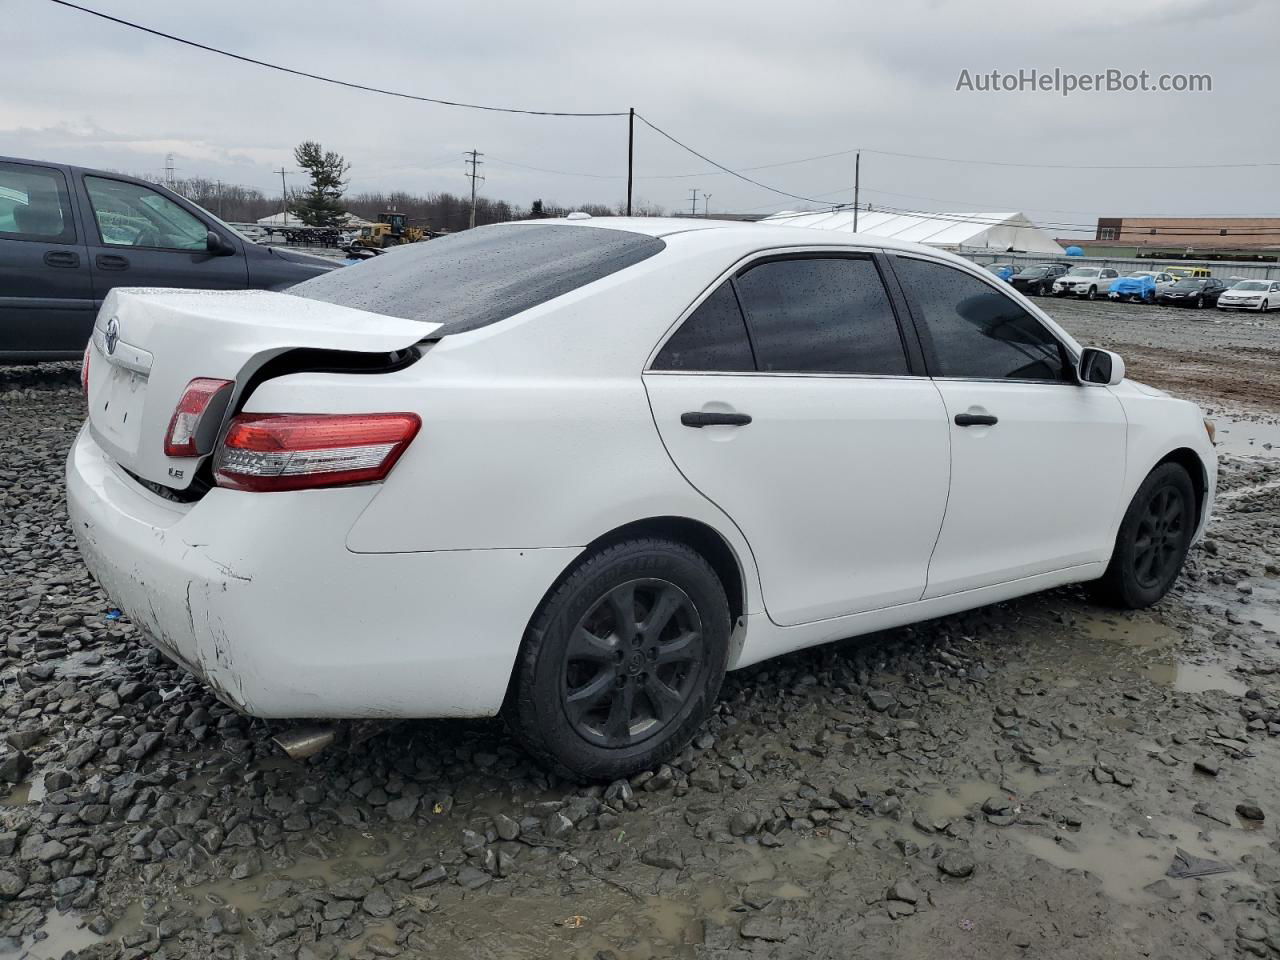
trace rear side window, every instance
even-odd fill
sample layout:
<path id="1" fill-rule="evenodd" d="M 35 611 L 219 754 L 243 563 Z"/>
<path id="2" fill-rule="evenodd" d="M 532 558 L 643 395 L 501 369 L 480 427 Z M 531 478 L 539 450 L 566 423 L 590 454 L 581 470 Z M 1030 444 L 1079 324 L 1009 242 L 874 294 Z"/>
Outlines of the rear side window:
<path id="1" fill-rule="evenodd" d="M 777 372 L 818 372 L 873 375 L 907 375 L 908 364 L 898 325 L 876 265 L 870 258 L 790 258 L 766 262 L 750 268 L 735 281 L 749 328 L 759 370 Z"/>
<path id="2" fill-rule="evenodd" d="M 923 323 L 934 353 L 935 376 L 992 379 L 1068 380 L 1069 358 L 1063 345 L 1038 321 L 1009 296 L 962 270 L 943 264 L 897 256 L 894 265 L 918 319 Z"/>
<path id="3" fill-rule="evenodd" d="M 61 172 L 52 168 L 24 164 L 0 163 L 0 238 L 59 243 L 73 243 L 76 237 L 65 179 Z"/>
<path id="4" fill-rule="evenodd" d="M 743 317 L 731 283 L 726 281 L 692 313 L 666 343 L 653 365 L 654 370 L 721 372 L 755 371 L 755 364 Z"/>
<path id="5" fill-rule="evenodd" d="M 481 227 L 430 241 L 403 246 L 375 258 L 324 274 L 288 289 L 290 294 L 401 318 L 443 323 L 439 335 L 460 333 L 484 327 L 551 300 L 649 258 L 666 248 L 662 239 L 628 231 L 594 227 L 551 224 L 500 224 Z"/>

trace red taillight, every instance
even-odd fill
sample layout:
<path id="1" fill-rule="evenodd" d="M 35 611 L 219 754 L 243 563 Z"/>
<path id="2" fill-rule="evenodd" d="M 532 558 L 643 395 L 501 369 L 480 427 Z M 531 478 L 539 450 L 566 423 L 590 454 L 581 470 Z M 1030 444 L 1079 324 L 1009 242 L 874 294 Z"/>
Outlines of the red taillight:
<path id="1" fill-rule="evenodd" d="M 421 427 L 421 419 L 413 413 L 329 414 L 242 414 L 234 418 L 215 462 L 215 477 L 219 486 L 249 491 L 266 492 L 367 483 L 384 479 Z"/>
<path id="2" fill-rule="evenodd" d="M 92 341 L 86 346 L 82 361 L 82 368 L 80 374 L 80 379 L 83 393 L 86 398 L 88 397 L 89 376 L 89 367 L 92 345 Z"/>
<path id="3" fill-rule="evenodd" d="M 210 452 L 233 386 L 233 381 L 209 378 L 195 378 L 188 384 L 172 416 L 164 443 L 164 454 L 170 457 L 195 457 Z M 201 426 L 207 413 L 212 415 L 202 431 Z"/>

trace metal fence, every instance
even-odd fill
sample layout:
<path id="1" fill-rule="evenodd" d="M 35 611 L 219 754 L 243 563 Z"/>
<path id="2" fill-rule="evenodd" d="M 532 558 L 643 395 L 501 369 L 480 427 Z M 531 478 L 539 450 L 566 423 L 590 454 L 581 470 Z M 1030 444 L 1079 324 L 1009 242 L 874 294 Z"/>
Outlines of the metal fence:
<path id="1" fill-rule="evenodd" d="M 1012 253 L 957 249 L 956 253 L 983 266 L 995 263 L 1011 263 L 1019 267 L 1049 262 L 1061 262 L 1076 265 L 1083 264 L 1105 268 L 1114 268 L 1122 274 L 1140 270 L 1158 270 L 1167 267 L 1203 267 L 1209 269 L 1212 276 L 1223 279 L 1236 278 L 1280 280 L 1280 264 L 1241 263 L 1228 261 L 1164 260 L 1148 258 L 1098 257 L 1072 257 L 1036 254 Z"/>

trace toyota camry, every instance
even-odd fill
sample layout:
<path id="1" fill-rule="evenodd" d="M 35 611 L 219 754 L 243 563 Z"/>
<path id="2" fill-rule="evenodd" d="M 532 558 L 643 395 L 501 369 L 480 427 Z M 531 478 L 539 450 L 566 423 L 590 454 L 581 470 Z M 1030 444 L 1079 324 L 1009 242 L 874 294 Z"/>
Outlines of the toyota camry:
<path id="1" fill-rule="evenodd" d="M 725 672 L 813 645 L 944 615 L 1065 584 L 1090 580 L 1101 600 L 1130 609 L 1155 603 L 1169 591 L 1210 512 L 1217 477 L 1211 427 L 1196 406 L 1125 378 L 1118 355 L 1081 346 L 1021 294 L 971 262 L 925 246 L 797 228 L 687 220 L 586 218 L 494 225 L 407 247 L 280 292 L 114 289 L 100 310 L 82 369 L 89 416 L 67 460 L 68 509 L 84 559 L 105 590 L 153 642 L 241 712 L 264 718 L 452 717 L 503 714 L 516 737 L 546 765 L 572 778 L 611 779 L 652 765 L 680 750 L 711 710 Z"/>

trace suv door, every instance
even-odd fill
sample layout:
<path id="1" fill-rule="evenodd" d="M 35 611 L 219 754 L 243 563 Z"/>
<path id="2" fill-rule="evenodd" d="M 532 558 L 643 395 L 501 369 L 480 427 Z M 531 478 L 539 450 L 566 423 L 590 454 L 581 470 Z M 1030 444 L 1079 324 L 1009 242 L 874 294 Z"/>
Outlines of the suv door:
<path id="1" fill-rule="evenodd" d="M 7 161 L 0 163 L 0 357 L 7 359 L 52 359 L 60 357 L 80 357 L 88 340 L 95 314 L 85 245 L 78 232 L 65 174 L 55 167 Z"/>
<path id="2" fill-rule="evenodd" d="M 94 295 L 99 305 L 113 286 L 147 286 L 210 289 L 243 289 L 249 283 L 244 252 L 238 240 L 164 193 L 135 182 L 90 174 L 83 174 L 84 198 L 88 205 L 85 218 L 93 227 L 87 248 L 91 259 Z M 224 239 L 229 255 L 209 251 L 207 234 L 211 229 Z"/>
<path id="3" fill-rule="evenodd" d="M 894 269 L 903 286 L 933 376 L 945 403 L 951 431 L 951 485 L 945 521 L 930 565 L 926 597 L 936 597 L 1109 559 L 1117 526 L 1126 450 L 1126 421 L 1121 404 L 1108 388 L 1078 383 L 1074 358 L 1052 331 L 997 286 L 958 266 L 904 254 L 893 257 Z"/>
<path id="4" fill-rule="evenodd" d="M 774 623 L 792 625 L 918 600 L 925 587 L 928 562 L 945 510 L 948 479 L 947 423 L 937 388 L 908 361 L 908 342 L 899 323 L 875 257 L 812 253 L 774 257 L 746 264 L 697 303 L 660 350 L 643 377 L 658 428 L 672 459 L 692 485 L 733 519 L 750 544 L 760 575 L 765 607 Z"/>

